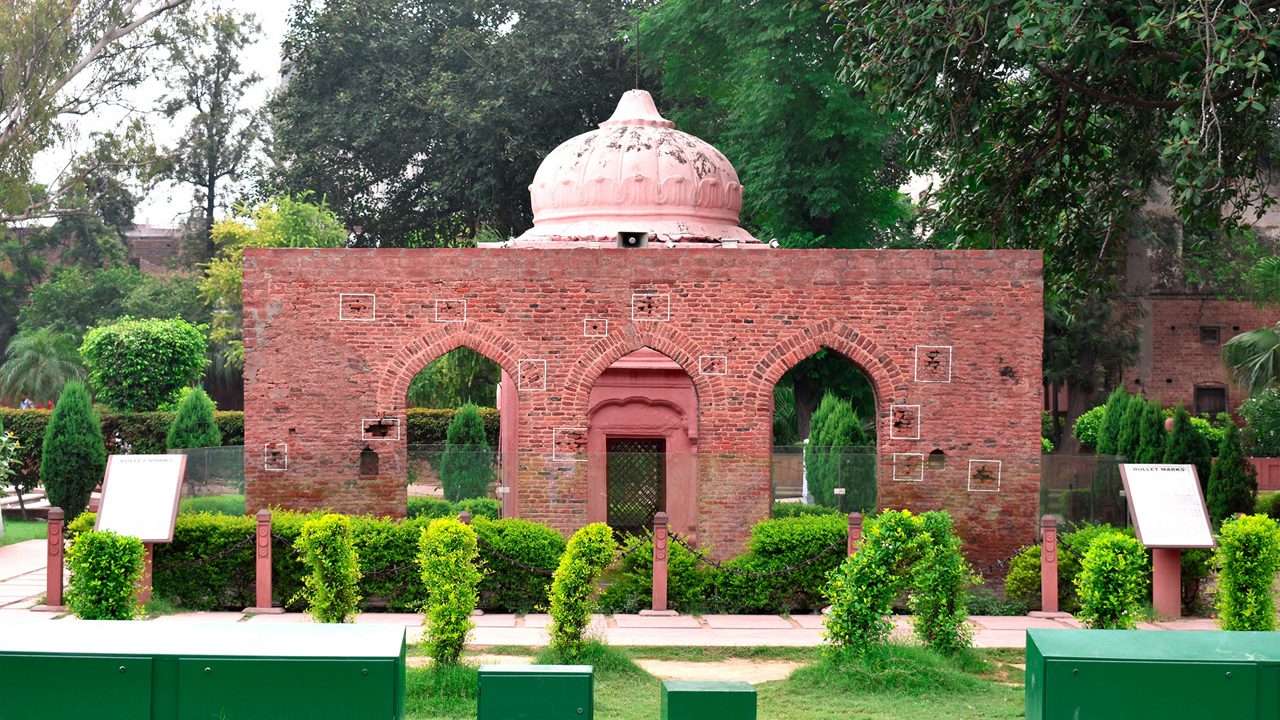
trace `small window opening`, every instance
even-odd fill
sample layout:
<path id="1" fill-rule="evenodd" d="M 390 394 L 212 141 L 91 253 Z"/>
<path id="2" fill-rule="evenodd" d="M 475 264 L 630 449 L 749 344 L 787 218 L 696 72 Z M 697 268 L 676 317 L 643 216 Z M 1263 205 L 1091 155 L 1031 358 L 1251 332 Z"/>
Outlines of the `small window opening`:
<path id="1" fill-rule="evenodd" d="M 1221 340 L 1221 328 L 1217 326 L 1200 326 L 1199 330 L 1200 336 L 1200 342 L 1207 344 L 1220 344 Z"/>
<path id="2" fill-rule="evenodd" d="M 376 451 L 367 446 L 361 451 L 360 458 L 360 477 L 372 477 L 379 475 L 379 457 Z"/>
<path id="3" fill-rule="evenodd" d="M 929 453 L 927 463 L 927 468 L 930 470 L 940 470 L 945 467 L 946 457 L 944 452 L 940 449 L 936 449 Z"/>

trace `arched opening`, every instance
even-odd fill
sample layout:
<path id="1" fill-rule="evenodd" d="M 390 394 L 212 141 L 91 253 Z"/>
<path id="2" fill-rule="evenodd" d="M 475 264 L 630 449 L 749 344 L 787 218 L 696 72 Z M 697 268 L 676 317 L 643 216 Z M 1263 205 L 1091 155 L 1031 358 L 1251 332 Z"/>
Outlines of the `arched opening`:
<path id="1" fill-rule="evenodd" d="M 772 475 L 775 502 L 812 504 L 847 512 L 875 510 L 877 497 L 877 426 L 877 404 L 874 386 L 862 368 L 834 350 L 823 347 L 786 370 L 774 387 Z"/>
<path id="2" fill-rule="evenodd" d="M 503 463 L 504 455 L 513 450 L 517 389 L 501 366 L 483 353 L 463 345 L 437 357 L 420 370 L 409 382 L 405 398 L 408 421 L 408 496 L 444 499 L 454 501 L 479 497 L 506 499 L 516 463 Z M 513 513 L 504 502 L 504 515 Z"/>
<path id="3" fill-rule="evenodd" d="M 588 466 L 588 522 L 605 522 L 622 534 L 640 533 L 650 526 L 655 512 L 666 511 L 675 532 L 693 533 L 697 524 L 696 454 L 698 427 L 697 394 L 691 377 L 677 362 L 655 350 L 644 347 L 617 360 L 597 378 L 589 393 L 587 432 Z"/>

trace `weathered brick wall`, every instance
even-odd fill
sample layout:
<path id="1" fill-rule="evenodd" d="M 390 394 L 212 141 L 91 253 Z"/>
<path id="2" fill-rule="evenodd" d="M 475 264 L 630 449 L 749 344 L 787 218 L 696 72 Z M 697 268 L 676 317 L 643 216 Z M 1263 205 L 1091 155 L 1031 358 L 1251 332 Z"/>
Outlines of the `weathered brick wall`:
<path id="1" fill-rule="evenodd" d="M 1247 396 L 1246 391 L 1230 383 L 1221 361 L 1222 344 L 1237 334 L 1263 327 L 1271 327 L 1280 319 L 1272 309 L 1262 308 L 1250 302 L 1221 300 L 1191 295 L 1154 295 L 1144 299 L 1148 316 L 1142 320 L 1147 329 L 1142 355 L 1137 364 L 1126 372 L 1125 385 L 1130 392 L 1142 392 L 1170 407 L 1182 402 L 1192 411 L 1196 386 L 1226 387 L 1228 404 L 1234 412 Z M 1221 342 L 1201 342 L 1200 327 L 1217 327 Z"/>
<path id="2" fill-rule="evenodd" d="M 586 515 L 586 462 L 580 462 L 589 394 L 594 381 L 613 362 L 642 346 L 661 351 L 690 372 L 699 400 L 698 540 L 722 556 L 739 552 L 753 522 L 768 515 L 770 500 L 769 461 L 773 385 L 788 368 L 825 346 L 863 367 L 877 391 L 881 506 L 951 510 L 976 565 L 1003 558 L 1035 537 L 1039 475 L 1039 413 L 1041 404 L 1042 262 L 1034 252 L 650 250 L 285 250 L 247 250 L 244 275 L 246 374 L 246 491 L 251 505 L 401 514 L 404 510 L 405 435 L 362 439 L 363 419 L 404 419 L 406 390 L 412 377 L 431 360 L 463 344 L 481 351 L 519 380 L 519 485 L 514 489 L 520 515 L 570 532 Z M 359 454 L 367 446 L 379 454 L 378 476 L 360 477 Z M 946 454 L 941 468 L 915 463 L 936 449 Z"/>

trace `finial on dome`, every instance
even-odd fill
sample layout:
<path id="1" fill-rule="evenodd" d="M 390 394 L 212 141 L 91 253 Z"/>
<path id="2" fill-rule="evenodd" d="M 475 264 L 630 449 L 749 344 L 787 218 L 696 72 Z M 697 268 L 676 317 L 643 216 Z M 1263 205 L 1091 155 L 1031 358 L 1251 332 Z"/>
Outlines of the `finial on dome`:
<path id="1" fill-rule="evenodd" d="M 675 128 L 675 123 L 662 117 L 658 111 L 652 97 L 648 91 L 633 89 L 623 94 L 617 107 L 609 119 L 601 123 L 599 127 L 626 126 L 636 125 L 656 127 Z"/>

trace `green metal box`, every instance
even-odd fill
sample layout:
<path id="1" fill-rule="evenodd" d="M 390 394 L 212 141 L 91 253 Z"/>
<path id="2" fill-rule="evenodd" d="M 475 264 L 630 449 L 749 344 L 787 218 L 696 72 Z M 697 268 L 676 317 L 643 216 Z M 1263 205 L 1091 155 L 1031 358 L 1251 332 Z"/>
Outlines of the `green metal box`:
<path id="1" fill-rule="evenodd" d="M 398 720 L 404 716 L 405 666 L 405 630 L 398 626 L 225 624 L 219 625 L 172 625 L 160 622 L 93 622 L 16 623 L 0 628 L 0 672 L 9 677 L 55 677 L 73 691 L 56 693 L 9 693 L 0 705 L 0 720 L 91 717 L 97 720 L 244 720 L 266 718 L 277 720 L 348 720 L 353 717 Z"/>
<path id="2" fill-rule="evenodd" d="M 1280 633 L 1252 632 L 1203 632 L 1029 629 L 1026 648 L 1026 720 L 1131 720 L 1135 718 L 1159 718 L 1163 720 L 1247 720 L 1280 718 Z"/>
<path id="3" fill-rule="evenodd" d="M 757 716 L 756 690 L 748 683 L 740 681 L 727 682 L 666 680 L 662 682 L 661 697 L 661 720 L 706 720 L 712 718 L 716 720 L 755 720 Z"/>
<path id="4" fill-rule="evenodd" d="M 482 665 L 479 669 L 478 720 L 591 720 L 593 716 L 593 670 L 591 666 L 546 665 L 512 666 Z"/>

